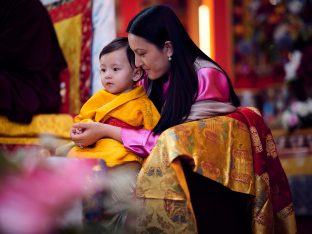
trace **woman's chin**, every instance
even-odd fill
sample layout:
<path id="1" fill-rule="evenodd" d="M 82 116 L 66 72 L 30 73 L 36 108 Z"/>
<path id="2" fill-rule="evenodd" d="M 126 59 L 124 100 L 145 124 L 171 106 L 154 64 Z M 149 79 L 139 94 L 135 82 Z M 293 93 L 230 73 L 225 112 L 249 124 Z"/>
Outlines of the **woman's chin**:
<path id="1" fill-rule="evenodd" d="M 161 77 L 151 73 L 148 73 L 148 78 L 151 80 L 157 80 L 157 79 Z"/>

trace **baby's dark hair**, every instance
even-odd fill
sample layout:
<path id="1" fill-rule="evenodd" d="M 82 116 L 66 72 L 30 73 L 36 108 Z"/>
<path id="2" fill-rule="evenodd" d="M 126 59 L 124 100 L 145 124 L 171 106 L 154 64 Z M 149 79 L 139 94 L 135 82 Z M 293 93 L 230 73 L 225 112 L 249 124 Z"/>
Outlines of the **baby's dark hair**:
<path id="1" fill-rule="evenodd" d="M 101 52 L 100 51 L 99 59 L 104 55 L 112 52 L 122 48 L 126 47 L 126 51 L 128 60 L 131 66 L 131 67 L 135 68 L 135 57 L 134 52 L 130 49 L 127 37 L 118 37 L 113 40 L 103 48 Z"/>

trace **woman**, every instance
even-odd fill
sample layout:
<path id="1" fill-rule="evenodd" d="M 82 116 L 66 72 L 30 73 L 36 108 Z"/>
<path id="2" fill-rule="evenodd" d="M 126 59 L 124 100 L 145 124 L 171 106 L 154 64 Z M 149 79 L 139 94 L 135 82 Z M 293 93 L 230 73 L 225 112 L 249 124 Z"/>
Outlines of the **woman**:
<path id="1" fill-rule="evenodd" d="M 153 131 L 124 129 L 102 124 L 101 125 L 85 123 L 76 126 L 85 129 L 78 142 L 84 146 L 92 144 L 101 137 L 110 137 L 120 141 L 130 150 L 143 157 L 149 156 L 138 178 L 138 196 L 148 200 L 147 196 L 161 200 L 159 205 L 154 203 L 157 199 L 152 199 L 151 203 L 147 203 L 150 207 L 139 220 L 139 228 L 162 231 L 168 233 L 173 231 L 186 233 L 190 232 L 209 233 L 241 233 L 262 232 L 260 219 L 257 215 L 262 213 L 252 207 L 252 203 L 264 205 L 262 201 L 253 199 L 261 196 L 253 190 L 256 180 L 253 173 L 261 175 L 266 169 L 257 166 L 254 173 L 252 165 L 252 160 L 261 165 L 267 159 L 266 150 L 253 151 L 255 147 L 270 148 L 257 143 L 265 143 L 260 136 L 254 133 L 259 141 L 251 141 L 249 129 L 254 129 L 254 125 L 261 123 L 261 117 L 249 110 L 243 111 L 237 108 L 239 104 L 239 100 L 234 91 L 230 80 L 223 69 L 199 49 L 190 38 L 175 14 L 169 7 L 159 5 L 145 9 L 132 19 L 127 27 L 129 44 L 135 55 L 135 65 L 142 68 L 146 71 L 146 76 L 142 83 L 148 95 L 161 114 L 160 120 Z M 221 138 L 226 142 L 226 147 L 218 144 L 221 153 L 213 156 L 215 161 L 209 161 L 210 154 L 199 152 L 208 152 L 207 148 L 212 149 L 216 145 L 201 141 L 207 137 L 217 144 Z M 273 206 L 274 212 L 279 211 L 286 204 L 291 207 L 289 187 L 284 173 L 276 156 L 274 162 L 281 176 L 286 184 L 287 201 L 280 207 Z M 233 150 L 235 139 L 232 135 L 234 126 L 245 135 L 246 150 L 239 149 L 241 143 Z M 222 132 L 208 131 L 209 119 L 213 116 L 222 116 L 220 128 L 227 129 Z M 213 176 L 206 176 L 215 169 L 213 164 L 223 160 L 226 162 L 223 168 L 219 168 Z M 185 216 L 183 209 L 192 211 L 196 219 L 193 223 L 188 223 L 189 217 Z M 266 230 L 271 230 L 274 225 L 270 216 L 263 222 L 269 226 Z M 185 199 L 191 202 L 190 209 L 185 209 Z M 190 164 L 196 167 L 198 174 L 192 171 Z M 289 212 L 286 216 L 293 220 L 293 212 Z M 247 174 L 239 169 L 243 167 L 249 170 Z M 190 163 L 180 160 L 182 157 L 187 158 Z M 231 186 L 231 181 L 240 184 L 237 186 Z M 190 145 L 180 154 L 179 150 Z M 220 123 L 220 119 L 212 119 L 216 123 Z M 180 141 L 184 136 L 188 136 L 184 142 Z M 182 188 L 184 192 L 180 197 L 179 192 Z M 240 174 L 230 172 L 237 169 Z M 186 186 L 181 179 L 185 177 Z M 201 130 L 207 130 L 203 136 Z M 234 136 L 240 139 L 240 133 Z M 175 183 L 177 176 L 180 183 Z M 223 182 L 219 180 L 224 175 Z M 240 186 L 247 188 L 240 190 Z M 161 189 L 165 191 L 159 195 Z M 212 130 L 216 125 L 211 125 Z M 260 126 L 267 130 L 264 125 Z"/>

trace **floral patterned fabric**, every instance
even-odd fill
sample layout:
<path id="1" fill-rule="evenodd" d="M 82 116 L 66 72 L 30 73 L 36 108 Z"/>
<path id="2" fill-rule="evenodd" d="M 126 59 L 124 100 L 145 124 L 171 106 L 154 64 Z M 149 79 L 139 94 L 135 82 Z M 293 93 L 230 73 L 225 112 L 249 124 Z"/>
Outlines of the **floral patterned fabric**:
<path id="1" fill-rule="evenodd" d="M 166 130 L 160 137 L 156 145 L 144 164 L 138 176 L 137 187 L 137 195 L 144 210 L 138 219 L 137 226 L 139 233 L 148 230 L 153 230 L 166 233 L 197 233 L 196 222 L 193 212 L 189 192 L 180 162 L 179 157 L 187 158 L 194 167 L 194 171 L 215 181 L 234 191 L 249 194 L 254 196 L 252 212 L 252 225 L 253 233 L 296 233 L 296 226 L 290 191 L 286 176 L 280 164 L 272 136 L 259 115 L 253 111 L 246 108 L 242 108 L 230 115 L 216 117 L 185 123 Z"/>

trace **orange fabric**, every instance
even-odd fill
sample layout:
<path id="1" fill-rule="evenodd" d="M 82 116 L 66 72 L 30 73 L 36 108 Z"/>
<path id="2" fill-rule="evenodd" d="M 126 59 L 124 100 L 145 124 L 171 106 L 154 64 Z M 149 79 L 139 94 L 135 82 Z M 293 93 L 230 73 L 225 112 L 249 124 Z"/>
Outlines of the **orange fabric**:
<path id="1" fill-rule="evenodd" d="M 144 90 L 140 85 L 131 91 L 117 95 L 112 94 L 102 90 L 99 91 L 88 100 L 83 106 L 79 114 L 75 118 L 75 122 L 105 122 L 111 118 L 119 120 L 127 124 L 137 128 L 142 128 L 150 130 L 154 128 L 159 120 L 160 116 L 157 110 L 151 101 L 147 97 Z M 94 158 L 102 159 L 106 162 L 107 166 L 111 167 L 122 164 L 126 162 L 137 162 L 142 163 L 142 159 L 124 147 L 123 144 L 115 140 L 107 138 L 104 138 L 97 141 L 94 146 L 84 147 L 86 148 L 80 148 L 76 146 L 71 149 L 68 154 L 69 157 Z"/>
<path id="2" fill-rule="evenodd" d="M 67 114 L 41 114 L 34 116 L 30 124 L 25 124 L 15 123 L 10 121 L 4 117 L 0 117 L 0 150 L 6 153 L 13 152 L 19 150 L 24 150 L 32 148 L 41 150 L 42 149 L 49 150 L 50 152 L 43 153 L 46 155 L 55 155 L 55 149 L 71 141 L 70 134 L 69 135 L 73 122 L 73 117 Z"/>
<path id="3" fill-rule="evenodd" d="M 37 137 L 43 134 L 48 134 L 60 138 L 70 139 L 70 130 L 73 123 L 73 117 L 67 114 L 41 114 L 39 115 L 35 115 L 32 120 L 31 124 L 22 124 L 9 121 L 6 117 L 0 116 L 0 136 L 5 137 Z"/>

